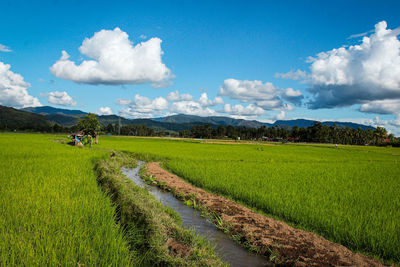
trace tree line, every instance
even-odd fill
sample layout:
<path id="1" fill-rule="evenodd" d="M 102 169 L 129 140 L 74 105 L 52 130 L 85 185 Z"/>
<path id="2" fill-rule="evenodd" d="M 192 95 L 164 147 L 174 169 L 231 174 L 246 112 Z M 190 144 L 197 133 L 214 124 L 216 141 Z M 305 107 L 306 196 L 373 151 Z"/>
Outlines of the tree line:
<path id="1" fill-rule="evenodd" d="M 322 125 L 320 122 L 314 122 L 312 126 L 308 127 L 293 127 L 289 129 L 281 127 L 269 127 L 263 126 L 259 128 L 236 127 L 230 126 L 220 126 L 213 128 L 209 125 L 198 125 L 189 130 L 180 132 L 179 136 L 183 137 L 204 138 L 208 138 L 212 139 L 219 138 L 224 138 L 246 140 L 271 141 L 290 142 L 303 142 L 326 143 L 338 144 L 361 145 L 399 145 L 400 138 L 396 138 L 393 134 L 388 134 L 387 130 L 383 127 L 378 127 L 375 129 L 367 129 L 344 127 Z"/>
<path id="2" fill-rule="evenodd" d="M 91 116 L 91 120 L 96 119 L 96 124 L 99 128 L 95 131 L 101 134 L 141 136 L 168 136 L 188 138 L 248 140 L 259 141 L 296 142 L 307 142 L 358 145 L 387 145 L 400 146 L 400 138 L 396 138 L 393 134 L 388 134 L 387 130 L 383 127 L 378 127 L 374 129 L 366 129 L 345 127 L 331 126 L 324 125 L 319 122 L 314 122 L 312 126 L 308 127 L 294 127 L 290 128 L 276 127 L 268 127 L 264 126 L 257 128 L 227 126 L 223 126 L 213 127 L 207 124 L 203 125 L 197 125 L 188 130 L 178 132 L 162 130 L 156 130 L 143 125 L 128 125 L 120 126 L 117 124 L 99 125 L 97 118 L 93 113 L 86 116 Z M 19 131 L 53 133 L 70 133 L 82 130 L 84 120 L 80 119 L 78 124 L 68 127 L 56 123 L 52 124 L 39 124 L 32 123 L 17 127 L 0 123 L 0 130 L 8 131 L 14 129 Z"/>

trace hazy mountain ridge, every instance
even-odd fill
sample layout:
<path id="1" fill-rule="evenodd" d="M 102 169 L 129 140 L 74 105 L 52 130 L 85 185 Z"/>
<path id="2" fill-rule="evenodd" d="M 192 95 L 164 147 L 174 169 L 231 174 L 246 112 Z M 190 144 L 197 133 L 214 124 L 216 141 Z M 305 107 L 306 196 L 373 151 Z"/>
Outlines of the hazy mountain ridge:
<path id="1" fill-rule="evenodd" d="M 22 110 L 38 114 L 53 114 L 72 115 L 85 115 L 89 113 L 85 112 L 84 112 L 80 110 L 74 110 L 66 109 L 56 108 L 49 106 L 42 106 L 40 107 L 30 107 L 20 109 Z"/>
<path id="2" fill-rule="evenodd" d="M 208 124 L 212 127 L 225 126 L 231 125 L 235 127 L 243 126 L 241 127 L 258 128 L 263 126 L 270 127 L 280 127 L 289 129 L 295 126 L 302 127 L 308 127 L 313 125 L 315 121 L 313 120 L 302 119 L 288 120 L 278 120 L 273 123 L 265 123 L 254 120 L 235 119 L 233 118 L 221 116 L 214 116 L 204 117 L 192 115 L 179 114 L 177 115 L 148 119 L 129 119 L 115 115 L 98 115 L 99 120 L 102 125 L 115 124 L 121 123 L 122 126 L 127 125 L 137 125 L 141 124 L 156 130 L 177 131 L 188 130 L 198 124 Z M 61 109 L 48 106 L 42 107 L 33 107 L 21 109 L 24 111 L 41 114 L 51 122 L 60 124 L 64 126 L 71 126 L 77 123 L 79 118 L 89 113 L 78 110 Z M 367 129 L 374 129 L 374 127 L 366 125 L 349 122 L 327 121 L 320 123 L 323 125 L 332 126 L 336 125 L 341 128 L 345 127 Z"/>
<path id="3" fill-rule="evenodd" d="M 194 123 L 198 122 L 205 123 L 213 125 L 220 125 L 229 126 L 227 125 L 238 126 L 256 128 L 264 126 L 271 127 L 277 127 L 290 128 L 295 126 L 302 127 L 309 127 L 314 124 L 315 120 L 300 119 L 288 120 L 278 120 L 273 123 L 264 123 L 254 120 L 234 119 L 234 118 L 219 116 L 202 117 L 193 115 L 178 114 L 162 118 L 156 118 L 156 121 L 165 121 L 177 123 L 190 123 L 188 122 Z M 374 129 L 374 127 L 366 125 L 349 122 L 330 121 L 321 122 L 322 125 L 333 126 L 336 124 L 339 128 L 346 127 L 355 128 L 370 129 Z"/>

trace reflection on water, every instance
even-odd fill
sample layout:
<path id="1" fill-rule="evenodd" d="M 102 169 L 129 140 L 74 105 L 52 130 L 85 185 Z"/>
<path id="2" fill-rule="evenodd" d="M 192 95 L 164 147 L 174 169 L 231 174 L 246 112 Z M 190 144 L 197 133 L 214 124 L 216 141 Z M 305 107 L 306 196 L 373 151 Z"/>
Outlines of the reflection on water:
<path id="1" fill-rule="evenodd" d="M 199 211 L 187 206 L 182 202 L 174 197 L 171 193 L 163 191 L 156 186 L 149 186 L 139 177 L 139 170 L 144 162 L 138 160 L 138 167 L 131 169 L 123 168 L 121 169 L 124 175 L 125 175 L 137 185 L 143 188 L 147 188 L 150 194 L 156 197 L 162 204 L 171 208 L 177 212 L 181 217 L 183 222 L 183 226 L 191 229 L 199 235 L 205 237 L 215 246 L 215 250 L 221 258 L 232 266 L 272 266 L 272 264 L 268 262 L 266 258 L 252 253 L 242 247 L 232 240 L 215 226 L 212 222 L 201 216 Z"/>

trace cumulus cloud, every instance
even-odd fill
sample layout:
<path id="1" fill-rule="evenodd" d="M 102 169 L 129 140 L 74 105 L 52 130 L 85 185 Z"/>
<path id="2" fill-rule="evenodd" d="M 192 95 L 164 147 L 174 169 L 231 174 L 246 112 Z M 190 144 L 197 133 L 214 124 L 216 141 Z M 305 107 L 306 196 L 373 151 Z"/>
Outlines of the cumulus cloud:
<path id="1" fill-rule="evenodd" d="M 146 97 L 136 94 L 134 98 L 133 105 L 138 112 L 145 113 L 150 113 L 154 111 L 158 111 L 168 109 L 168 102 L 165 98 L 161 97 L 158 97 L 152 100 Z"/>
<path id="2" fill-rule="evenodd" d="M 8 47 L 2 44 L 0 44 L 0 52 L 12 52 L 12 50 Z"/>
<path id="3" fill-rule="evenodd" d="M 188 94 L 180 94 L 179 91 L 175 90 L 177 91 L 170 92 L 167 96 L 166 98 L 170 101 L 191 101 L 193 99 L 192 95 Z"/>
<path id="4" fill-rule="evenodd" d="M 142 113 L 135 110 L 135 109 L 131 107 L 127 107 L 119 111 L 119 115 L 126 118 L 136 119 L 137 118 L 153 118 L 155 114 L 156 113 Z"/>
<path id="5" fill-rule="evenodd" d="M 368 103 L 361 105 L 360 111 L 369 113 L 388 114 L 393 114 L 400 113 L 400 99 L 388 99 L 386 100 L 382 100 L 372 101 Z"/>
<path id="6" fill-rule="evenodd" d="M 331 108 L 343 106 L 350 106 L 354 104 L 363 104 L 372 101 L 400 98 L 400 42 L 397 37 L 400 33 L 400 29 L 391 30 L 387 28 L 386 21 L 376 23 L 374 33 L 369 36 L 364 36 L 360 45 L 354 45 L 347 47 L 343 47 L 320 53 L 314 58 L 310 58 L 308 62 L 312 63 L 310 67 L 310 92 L 315 96 L 309 103 L 310 107 L 314 109 L 321 108 Z M 367 105 L 363 109 L 368 110 Z"/>
<path id="7" fill-rule="evenodd" d="M 281 120 L 285 119 L 286 116 L 286 112 L 282 110 L 283 111 L 281 111 L 272 118 L 275 120 Z"/>
<path id="8" fill-rule="evenodd" d="M 245 80 L 227 79 L 220 88 L 219 94 L 222 96 L 226 96 L 233 99 L 236 99 L 243 103 L 250 102 L 266 110 L 286 110 L 291 109 L 291 106 L 284 102 L 283 99 L 287 101 L 291 102 L 295 104 L 300 104 L 303 97 L 302 93 L 300 91 L 296 91 L 291 88 L 286 89 L 282 89 L 275 87 L 272 83 L 268 82 L 264 83 L 261 81 L 256 80 L 252 81 Z"/>
<path id="9" fill-rule="evenodd" d="M 57 91 L 53 91 L 55 92 L 50 92 L 45 94 L 41 94 L 42 97 L 48 97 L 48 102 L 52 104 L 66 106 L 76 106 L 77 104 L 77 102 L 73 100 L 73 99 L 71 96 L 70 97 L 66 91 L 61 92 Z"/>
<path id="10" fill-rule="evenodd" d="M 215 106 L 220 104 L 224 104 L 224 100 L 220 97 L 217 97 L 213 99 L 215 100 L 208 99 L 208 96 L 206 92 L 202 93 L 198 101 L 201 105 L 205 107 L 210 106 Z"/>
<path id="11" fill-rule="evenodd" d="M 101 115 L 112 115 L 112 109 L 109 107 L 100 107 L 96 112 L 96 114 Z"/>
<path id="12" fill-rule="evenodd" d="M 307 74 L 306 72 L 299 69 L 296 71 L 290 70 L 289 72 L 285 73 L 275 73 L 275 77 L 284 79 L 297 80 L 303 79 L 307 78 Z"/>
<path id="13" fill-rule="evenodd" d="M 199 102 L 193 101 L 177 101 L 179 102 L 174 102 L 171 107 L 170 111 L 174 113 L 183 114 L 193 115 L 202 116 L 213 116 L 218 115 L 216 111 L 207 107 L 202 106 Z"/>
<path id="14" fill-rule="evenodd" d="M 163 111 L 168 109 L 169 104 L 167 100 L 162 97 L 158 97 L 152 100 L 150 98 L 142 96 L 136 94 L 133 101 L 129 105 L 129 106 L 120 111 L 121 115 L 126 117 L 133 118 L 150 118 L 162 114 Z"/>
<path id="15" fill-rule="evenodd" d="M 198 100 L 193 100 L 193 96 L 189 94 L 180 94 L 178 90 L 168 93 L 167 98 L 159 97 L 152 100 L 149 98 L 136 94 L 133 100 L 127 99 L 117 99 L 116 103 L 126 107 L 120 111 L 120 115 L 131 118 L 150 118 L 158 116 L 164 116 L 167 114 L 183 114 L 203 116 L 213 116 L 219 114 L 214 110 L 209 107 L 225 103 L 221 97 L 217 97 L 212 100 L 208 98 L 207 94 L 203 93 Z"/>
<path id="16" fill-rule="evenodd" d="M 248 116 L 256 116 L 261 115 L 265 113 L 265 110 L 253 104 L 248 104 L 250 105 L 244 106 L 239 104 L 235 105 L 225 104 L 224 107 L 223 111 L 231 115 Z"/>
<path id="17" fill-rule="evenodd" d="M 254 81 L 230 79 L 226 79 L 220 89 L 219 93 L 221 96 L 225 96 L 229 97 L 233 99 L 237 99 L 243 102 L 245 102 L 271 100 L 276 98 L 278 93 L 278 89 L 274 87 L 272 83 L 268 82 L 264 83 L 261 81 L 256 80 Z"/>
<path id="18" fill-rule="evenodd" d="M 10 70 L 10 65 L 0 62 L 0 105 L 10 106 L 18 108 L 24 107 L 28 107 L 41 106 L 41 104 L 37 98 L 30 95 L 27 90 L 31 85 L 23 80 L 25 79 L 19 74 L 15 73 Z"/>
<path id="19" fill-rule="evenodd" d="M 138 44 L 134 46 L 130 40 L 128 34 L 122 31 L 118 27 L 113 30 L 102 30 L 96 33 L 90 38 L 85 39 L 79 49 L 80 53 L 92 59 L 83 61 L 78 65 L 69 59 L 69 55 L 66 51 L 62 51 L 62 56 L 50 69 L 53 75 L 59 78 L 73 81 L 79 83 L 116 85 L 125 84 L 137 84 L 150 83 L 156 87 L 165 85 L 172 77 L 170 70 L 165 65 L 162 61 L 162 53 L 161 44 L 162 40 L 158 38 L 152 38 L 147 41 Z"/>

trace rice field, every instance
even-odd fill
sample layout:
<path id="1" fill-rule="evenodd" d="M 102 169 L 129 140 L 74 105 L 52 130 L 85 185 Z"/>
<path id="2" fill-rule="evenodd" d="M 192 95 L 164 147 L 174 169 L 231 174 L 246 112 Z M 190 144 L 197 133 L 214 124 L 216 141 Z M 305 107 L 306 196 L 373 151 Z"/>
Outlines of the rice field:
<path id="1" fill-rule="evenodd" d="M 355 251 L 360 251 L 393 262 L 400 263 L 400 148 L 388 148 L 351 146 L 307 145 L 215 144 L 205 144 L 194 140 L 190 141 L 120 137 L 101 137 L 100 147 L 118 150 L 131 151 L 154 160 L 162 160 L 167 168 L 195 185 L 225 196 L 265 213 L 289 222 L 301 228 L 313 231 L 333 241 L 343 244 Z"/>
<path id="2" fill-rule="evenodd" d="M 26 266 L 37 265 L 107 265 L 126 266 L 134 263 L 133 255 L 119 227 L 115 222 L 115 208 L 108 197 L 103 194 L 96 181 L 96 176 L 93 170 L 95 163 L 109 154 L 105 149 L 135 152 L 140 157 L 164 162 L 165 167 L 197 186 L 232 199 L 252 208 L 290 223 L 298 227 L 316 232 L 333 241 L 341 243 L 352 249 L 396 263 L 400 261 L 400 149 L 372 147 L 315 145 L 264 145 L 260 143 L 248 144 L 209 144 L 194 140 L 175 140 L 105 136 L 100 138 L 100 144 L 91 149 L 81 149 L 54 142 L 54 139 L 62 139 L 66 136 L 28 134 L 0 134 L 0 265 L 7 266 L 22 265 Z"/>
<path id="3" fill-rule="evenodd" d="M 0 266 L 127 266 L 131 264 L 131 256 L 119 226 L 115 222 L 115 210 L 109 198 L 103 194 L 97 184 L 95 175 L 93 171 L 94 162 L 108 154 L 103 151 L 80 149 L 53 142 L 53 138 L 61 138 L 55 136 L 31 134 L 0 134 Z"/>

